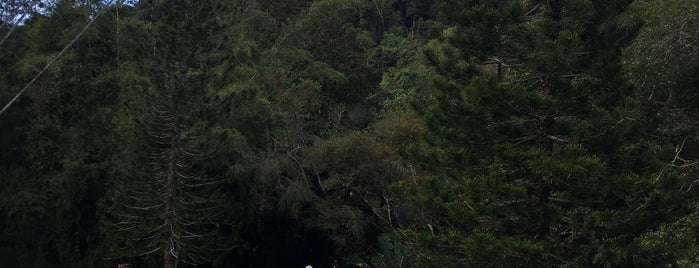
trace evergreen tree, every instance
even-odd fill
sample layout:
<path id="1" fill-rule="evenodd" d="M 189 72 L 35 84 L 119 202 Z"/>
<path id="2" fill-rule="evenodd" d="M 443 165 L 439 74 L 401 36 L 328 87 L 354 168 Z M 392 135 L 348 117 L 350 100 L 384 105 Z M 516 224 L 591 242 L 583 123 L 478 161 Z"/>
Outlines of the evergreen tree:
<path id="1" fill-rule="evenodd" d="M 404 230 L 400 237 L 417 252 L 419 261 L 425 265 L 438 263 L 449 266 L 543 266 L 613 264 L 619 265 L 632 261 L 623 254 L 627 235 L 640 235 L 637 228 L 629 233 L 634 195 L 640 190 L 634 186 L 649 175 L 618 163 L 623 144 L 624 124 L 618 122 L 634 103 L 620 73 L 619 63 L 620 47 L 629 41 L 629 33 L 618 30 L 616 21 L 629 2 L 582 1 L 444 1 L 439 4 L 445 26 L 441 41 L 432 43 L 426 53 L 437 73 L 432 101 L 418 105 L 427 129 L 426 146 L 416 145 L 406 153 L 421 159 L 424 175 L 419 177 L 417 185 L 407 182 L 400 187 L 405 199 L 416 206 L 425 216 L 418 230 Z"/>
<path id="2" fill-rule="evenodd" d="M 177 267 L 178 263 L 200 264 L 213 261 L 215 255 L 230 247 L 235 230 L 231 227 L 237 223 L 227 223 L 223 220 L 226 197 L 214 186 L 222 186 L 231 174 L 223 165 L 236 165 L 209 159 L 214 156 L 226 159 L 236 153 L 231 142 L 245 143 L 236 131 L 220 124 L 228 114 L 213 110 L 221 108 L 225 82 L 231 80 L 211 70 L 236 66 L 228 56 L 221 56 L 223 67 L 207 65 L 217 48 L 226 42 L 206 43 L 212 39 L 203 38 L 200 34 L 214 32 L 216 38 L 229 38 L 219 27 L 220 14 L 212 13 L 221 2 L 165 1 L 152 8 L 163 12 L 154 15 L 155 37 L 148 46 L 154 50 L 139 48 L 146 61 L 139 67 L 147 76 L 127 70 L 122 78 L 123 86 L 136 96 L 122 96 L 134 106 L 121 115 L 124 144 L 118 162 L 122 167 L 113 171 L 114 180 L 110 200 L 112 229 L 124 239 L 116 245 L 125 249 L 114 249 L 113 253 L 134 256 L 161 254 L 164 267 Z M 144 59 L 133 58 L 132 64 Z M 216 76 L 224 81 L 215 81 Z"/>
<path id="3" fill-rule="evenodd" d="M 265 0 L 31 1 L 0 0 L 0 101 L 7 102 L 69 43 L 73 45 L 0 118 L 0 259 L 5 267 L 101 267 L 126 262 L 136 266 L 219 266 L 232 267 L 329 266 L 333 263 L 372 265 L 379 267 L 628 266 L 635 267 L 688 266 L 697 265 L 697 141 L 697 29 L 699 4 L 691 0 L 660 1 L 544 0 L 309 0 L 275 1 Z M 95 19 L 76 42 L 71 42 L 89 20 Z M 93 16 L 108 3 L 115 3 L 101 16 Z"/>
<path id="4" fill-rule="evenodd" d="M 699 156 L 694 148 L 697 142 L 696 116 L 697 112 L 696 92 L 697 86 L 697 51 L 696 28 L 699 18 L 696 14 L 699 4 L 694 1 L 636 1 L 625 16 L 627 24 L 642 25 L 637 36 L 631 45 L 624 50 L 623 66 L 629 78 L 638 89 L 638 94 L 641 104 L 637 118 L 639 122 L 638 133 L 645 141 L 632 146 L 639 158 L 656 157 L 662 166 L 656 169 L 657 174 L 654 181 L 655 193 L 646 201 L 649 218 L 661 223 L 659 227 L 649 229 L 647 233 L 635 239 L 633 243 L 636 249 L 632 256 L 645 266 L 673 265 L 678 266 L 692 266 L 697 264 L 696 243 L 694 239 L 696 227 L 697 204 L 695 182 L 697 167 L 695 163 Z M 643 153 L 644 150 L 652 150 L 652 153 Z"/>
<path id="5" fill-rule="evenodd" d="M 8 226 L 3 232 L 10 235 L 2 247 L 12 248 L 14 256 L 7 259 L 17 259 L 23 267 L 40 267 L 50 263 L 58 267 L 90 267 L 97 261 L 95 249 L 100 242 L 97 232 L 97 203 L 104 193 L 105 168 L 112 136 L 110 120 L 117 90 L 113 86 L 112 74 L 114 50 L 107 37 L 112 33 L 111 18 L 99 17 L 77 43 L 29 89 L 16 105 L 10 108 L 1 121 L 8 131 L 3 132 L 13 144 L 7 145 L 9 156 L 1 162 L 13 171 L 4 175 L 2 193 L 5 198 L 0 206 L 5 213 Z M 11 97 L 45 66 L 47 61 L 65 47 L 88 22 L 88 17 L 94 13 L 94 8 L 71 1 L 59 1 L 54 8 L 41 14 L 35 14 L 21 26 L 3 48 L 14 48 L 9 57 L 3 58 L 6 76 L 3 80 L 9 87 L 1 89 Z M 50 223 L 38 227 L 37 222 Z"/>

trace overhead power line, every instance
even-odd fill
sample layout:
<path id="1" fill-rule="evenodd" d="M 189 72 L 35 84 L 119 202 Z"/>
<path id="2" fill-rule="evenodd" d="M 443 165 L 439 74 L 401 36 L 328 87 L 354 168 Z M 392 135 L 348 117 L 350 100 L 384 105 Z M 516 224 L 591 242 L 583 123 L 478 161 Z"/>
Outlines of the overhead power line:
<path id="1" fill-rule="evenodd" d="M 69 43 L 46 64 L 43 69 L 36 74 L 33 79 L 28 82 L 0 111 L 0 116 L 15 102 L 16 102 L 19 97 L 38 80 L 38 78 L 50 68 L 67 50 L 71 48 L 73 44 L 77 41 L 98 18 L 101 15 L 110 7 L 115 0 L 111 0 L 97 13 Z"/>

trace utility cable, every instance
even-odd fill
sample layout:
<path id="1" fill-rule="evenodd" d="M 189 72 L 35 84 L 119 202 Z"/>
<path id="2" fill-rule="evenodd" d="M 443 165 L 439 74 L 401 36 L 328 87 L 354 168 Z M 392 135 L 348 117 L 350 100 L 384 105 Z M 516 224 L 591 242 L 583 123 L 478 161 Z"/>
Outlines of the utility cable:
<path id="1" fill-rule="evenodd" d="M 25 85 L 0 111 L 0 116 L 30 87 L 36 82 L 41 75 L 45 72 L 76 42 L 98 18 L 101 15 L 106 11 L 109 6 L 111 6 L 114 0 L 110 0 L 85 26 L 66 46 L 47 63 L 41 71 L 34 76 L 32 80 Z"/>
<path id="2" fill-rule="evenodd" d="M 18 26 L 24 22 L 24 20 L 30 12 L 31 11 L 23 10 L 17 6 L 16 10 L 17 10 L 15 14 L 10 15 L 7 20 L 14 20 L 14 23 L 9 23 L 3 20 L 3 24 L 0 28 L 0 29 L 4 28 L 6 24 L 12 24 L 9 29 L 8 31 L 0 41 L 0 47 L 3 47 L 2 46 L 15 30 Z M 35 5 L 37 1 L 35 0 L 27 4 L 25 4 L 25 9 L 30 9 Z M 17 17 L 21 11 L 22 15 L 21 15 L 18 20 Z"/>
<path id="3" fill-rule="evenodd" d="M 19 19 L 19 21 L 14 24 L 10 27 L 8 31 L 0 42 L 0 47 L 2 47 L 2 46 L 6 40 L 7 40 L 17 27 L 19 23 L 19 22 L 23 21 L 27 14 L 28 13 L 23 13 Z"/>

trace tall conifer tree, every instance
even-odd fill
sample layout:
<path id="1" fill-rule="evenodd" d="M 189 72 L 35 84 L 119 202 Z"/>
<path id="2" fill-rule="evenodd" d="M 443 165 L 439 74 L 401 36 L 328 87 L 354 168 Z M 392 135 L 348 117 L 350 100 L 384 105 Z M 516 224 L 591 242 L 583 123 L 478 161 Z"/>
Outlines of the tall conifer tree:
<path id="1" fill-rule="evenodd" d="M 425 263 L 439 262 L 451 266 L 535 266 L 580 265 L 623 263 L 617 250 L 626 213 L 624 201 L 633 191 L 632 186 L 637 175 L 619 169 L 607 154 L 618 151 L 620 144 L 617 129 L 629 92 L 620 75 L 618 64 L 619 48 L 629 37 L 615 28 L 616 17 L 624 10 L 629 1 L 560 0 L 538 1 L 441 1 L 440 9 L 445 28 L 440 42 L 432 43 L 426 54 L 439 75 L 435 78 L 433 103 L 418 105 L 428 130 L 426 138 L 428 146 L 408 150 L 420 158 L 426 173 L 415 186 L 404 185 L 406 198 L 425 213 L 425 230 L 405 232 L 403 237 Z"/>
<path id="2" fill-rule="evenodd" d="M 128 256 L 161 254 L 164 267 L 177 267 L 178 263 L 200 264 L 212 261 L 214 254 L 226 248 L 228 236 L 221 233 L 223 226 L 231 226 L 222 221 L 224 198 L 216 187 L 226 180 L 220 173 L 212 174 L 209 169 L 212 155 L 222 156 L 217 146 L 230 145 L 217 143 L 228 139 L 223 131 L 212 130 L 223 114 L 210 109 L 219 108 L 220 100 L 214 97 L 218 92 L 209 88 L 221 84 L 208 79 L 215 75 L 203 74 L 202 58 L 211 57 L 211 45 L 202 33 L 221 34 L 219 29 L 206 28 L 208 21 L 220 19 L 223 15 L 210 12 L 216 3 L 187 0 L 173 0 L 155 4 L 151 9 L 145 8 L 146 13 L 152 12 L 152 32 L 154 36 L 147 45 L 148 49 L 142 50 L 147 60 L 135 58 L 130 60 L 144 63 L 139 67 L 147 76 L 124 69 L 124 87 L 134 87 L 129 92 L 137 94 L 138 98 L 123 96 L 133 107 L 122 115 L 125 143 L 121 156 L 126 159 L 117 161 L 125 166 L 125 170 L 115 170 L 111 201 L 112 225 L 117 235 L 123 235 L 121 254 Z"/>

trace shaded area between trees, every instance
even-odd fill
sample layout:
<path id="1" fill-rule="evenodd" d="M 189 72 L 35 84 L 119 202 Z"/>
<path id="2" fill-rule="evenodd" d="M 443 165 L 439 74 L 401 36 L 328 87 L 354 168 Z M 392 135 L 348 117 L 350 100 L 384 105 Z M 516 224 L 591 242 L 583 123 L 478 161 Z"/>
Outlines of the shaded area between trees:
<path id="1" fill-rule="evenodd" d="M 697 73 L 699 5 L 696 1 L 508 0 L 418 0 L 290 0 L 163 0 L 124 2 L 58 0 L 54 1 L 0 1 L 0 102 L 7 103 L 61 51 L 69 47 L 0 117 L 0 259 L 3 267 L 114 267 L 123 262 L 135 267 L 326 267 L 337 266 L 403 267 L 608 266 L 641 267 L 697 265 L 697 194 Z"/>

